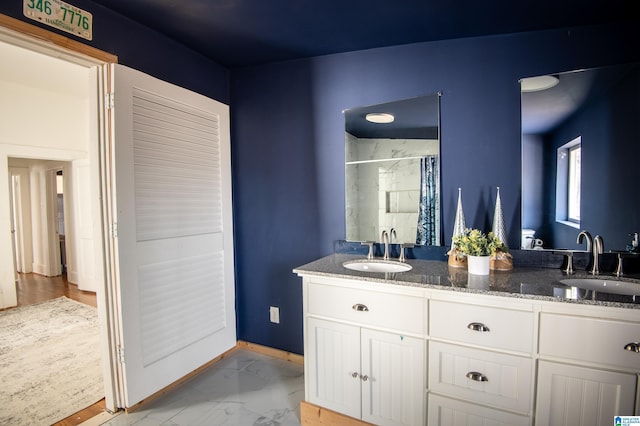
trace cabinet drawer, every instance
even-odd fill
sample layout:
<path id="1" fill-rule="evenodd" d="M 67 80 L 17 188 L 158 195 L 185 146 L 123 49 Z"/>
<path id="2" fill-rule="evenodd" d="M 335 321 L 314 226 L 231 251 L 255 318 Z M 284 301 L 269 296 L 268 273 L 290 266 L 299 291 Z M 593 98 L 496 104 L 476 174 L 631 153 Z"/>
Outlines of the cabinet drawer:
<path id="1" fill-rule="evenodd" d="M 530 312 L 455 303 L 437 300 L 431 300 L 429 308 L 429 329 L 430 337 L 443 339 L 500 349 L 529 353 L 533 352 L 534 338 L 534 313 Z"/>
<path id="2" fill-rule="evenodd" d="M 429 389 L 433 392 L 492 406 L 496 408 L 527 414 L 531 413 L 533 362 L 531 358 L 522 357 L 475 349 L 433 341 L 429 343 L 428 370 Z"/>
<path id="3" fill-rule="evenodd" d="M 625 350 L 625 346 L 631 343 L 640 342 L 640 323 L 628 322 L 613 320 L 588 318 L 546 313 L 542 313 L 540 320 L 540 355 L 545 356 L 550 356 L 629 368 L 635 371 L 640 371 L 640 353 Z"/>
<path id="4" fill-rule="evenodd" d="M 466 425 L 493 425 L 530 426 L 531 422 L 530 418 L 526 416 L 522 416 L 510 413 L 457 400 L 430 394 L 428 400 L 428 426 L 453 425 L 461 424 Z"/>
<path id="5" fill-rule="evenodd" d="M 313 283 L 308 284 L 308 312 L 315 315 L 355 322 L 360 324 L 397 330 L 409 333 L 424 334 L 424 298 L 387 293 L 367 291 L 359 289 L 332 286 Z"/>

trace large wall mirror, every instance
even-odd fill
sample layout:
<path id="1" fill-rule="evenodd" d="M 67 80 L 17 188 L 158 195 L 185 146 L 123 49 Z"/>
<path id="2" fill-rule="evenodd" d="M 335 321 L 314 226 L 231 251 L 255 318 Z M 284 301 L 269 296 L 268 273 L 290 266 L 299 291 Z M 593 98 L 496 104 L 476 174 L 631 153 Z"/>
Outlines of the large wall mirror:
<path id="1" fill-rule="evenodd" d="M 439 116 L 440 94 L 426 96 L 369 106 L 351 108 L 344 111 L 345 124 L 346 180 L 346 239 L 350 241 L 380 241 L 381 231 L 395 229 L 396 235 L 395 243 L 411 243 L 421 245 L 441 245 L 440 194 L 440 163 Z"/>
<path id="2" fill-rule="evenodd" d="M 522 248 L 561 248 L 586 249 L 576 243 L 577 234 L 584 229 L 605 239 L 605 250 L 624 250 L 631 240 L 629 233 L 640 232 L 639 164 L 640 160 L 640 64 L 633 63 L 615 66 L 562 73 L 532 80 L 522 79 Z M 571 205 L 580 206 L 576 213 L 568 212 Z M 536 87 L 524 87 L 529 83 L 544 83 Z"/>

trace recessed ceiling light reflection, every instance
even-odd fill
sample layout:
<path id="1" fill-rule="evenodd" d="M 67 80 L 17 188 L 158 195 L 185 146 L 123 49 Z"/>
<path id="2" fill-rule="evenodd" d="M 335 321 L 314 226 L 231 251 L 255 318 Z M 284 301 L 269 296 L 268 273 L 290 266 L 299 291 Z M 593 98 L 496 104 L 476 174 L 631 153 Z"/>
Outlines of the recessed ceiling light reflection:
<path id="1" fill-rule="evenodd" d="M 545 75 L 541 76 L 526 78 L 521 79 L 521 92 L 532 92 L 545 90 L 553 87 L 559 83 L 559 78 L 554 75 Z"/>
<path id="2" fill-rule="evenodd" d="M 367 121 L 375 123 L 389 123 L 393 122 L 395 118 L 392 114 L 386 113 L 370 113 L 365 116 Z"/>

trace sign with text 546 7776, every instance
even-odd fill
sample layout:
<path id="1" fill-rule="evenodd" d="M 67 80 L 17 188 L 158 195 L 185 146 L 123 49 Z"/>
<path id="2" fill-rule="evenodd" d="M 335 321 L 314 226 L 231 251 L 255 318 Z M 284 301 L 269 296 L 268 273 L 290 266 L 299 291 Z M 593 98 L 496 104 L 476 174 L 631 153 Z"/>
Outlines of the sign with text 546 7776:
<path id="1" fill-rule="evenodd" d="M 66 32 L 70 33 L 88 40 L 92 40 L 92 14 L 77 7 L 71 5 L 60 0 L 23 0 L 23 12 L 26 17 Z"/>

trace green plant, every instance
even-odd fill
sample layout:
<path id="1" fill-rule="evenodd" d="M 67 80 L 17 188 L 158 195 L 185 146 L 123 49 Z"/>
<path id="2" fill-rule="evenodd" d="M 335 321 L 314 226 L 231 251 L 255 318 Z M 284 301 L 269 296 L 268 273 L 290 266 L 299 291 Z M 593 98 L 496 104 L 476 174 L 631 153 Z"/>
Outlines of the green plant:
<path id="1" fill-rule="evenodd" d="M 453 242 L 454 248 L 464 255 L 479 256 L 487 256 L 495 254 L 498 251 L 507 252 L 508 250 L 501 240 L 494 236 L 492 232 L 486 234 L 477 229 L 472 229 L 466 228 L 462 234 L 453 237 Z"/>

